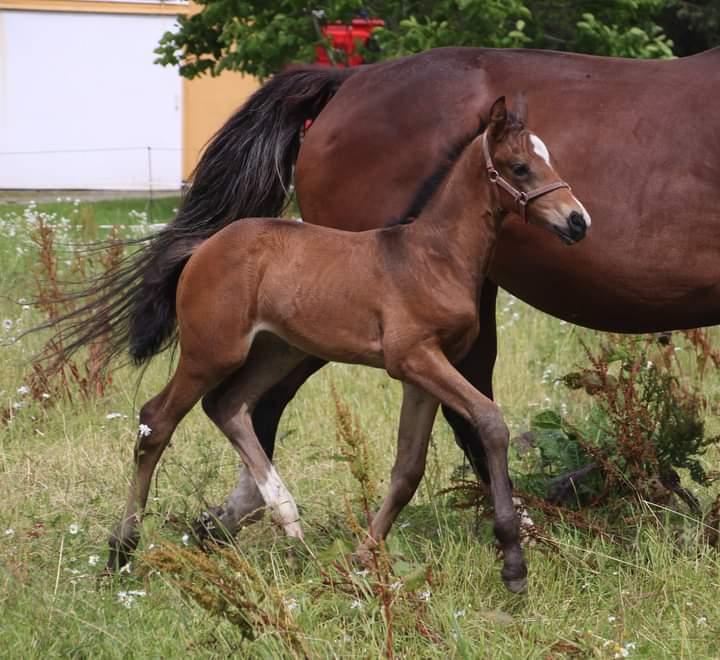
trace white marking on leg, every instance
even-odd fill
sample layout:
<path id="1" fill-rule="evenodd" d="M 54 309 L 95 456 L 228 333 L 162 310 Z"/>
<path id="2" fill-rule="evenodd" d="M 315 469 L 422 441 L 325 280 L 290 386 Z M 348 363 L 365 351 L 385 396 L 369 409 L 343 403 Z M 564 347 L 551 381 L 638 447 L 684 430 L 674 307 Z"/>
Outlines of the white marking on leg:
<path id="1" fill-rule="evenodd" d="M 534 134 L 530 134 L 530 140 L 533 146 L 533 149 L 537 155 L 541 157 L 549 166 L 550 164 L 550 156 L 548 148 L 545 144 L 538 136 Z"/>
<path id="2" fill-rule="evenodd" d="M 287 535 L 291 537 L 304 538 L 299 521 L 299 514 L 294 499 L 282 481 L 272 464 L 265 479 L 256 483 L 266 503 L 272 510 L 274 519 L 282 525 Z"/>

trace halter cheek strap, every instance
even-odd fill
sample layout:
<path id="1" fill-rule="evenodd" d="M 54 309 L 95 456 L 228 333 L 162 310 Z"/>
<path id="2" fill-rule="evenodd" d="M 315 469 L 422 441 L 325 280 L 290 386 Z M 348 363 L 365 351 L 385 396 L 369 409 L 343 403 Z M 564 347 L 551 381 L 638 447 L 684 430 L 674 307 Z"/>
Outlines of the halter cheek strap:
<path id="1" fill-rule="evenodd" d="M 571 191 L 570 185 L 560 179 L 535 189 L 527 193 L 519 190 L 503 177 L 500 174 L 494 166 L 489 150 L 488 137 L 488 131 L 483 132 L 482 143 L 486 169 L 490 181 L 511 195 L 520 212 L 520 214 L 524 222 L 528 222 L 526 211 L 528 205 L 531 201 L 560 188 L 566 188 Z"/>

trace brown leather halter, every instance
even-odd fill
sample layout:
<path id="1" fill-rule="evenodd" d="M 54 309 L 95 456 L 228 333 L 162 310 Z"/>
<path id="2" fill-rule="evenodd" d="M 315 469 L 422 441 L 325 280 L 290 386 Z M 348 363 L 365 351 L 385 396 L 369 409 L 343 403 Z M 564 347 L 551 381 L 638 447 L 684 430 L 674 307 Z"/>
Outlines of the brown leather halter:
<path id="1" fill-rule="evenodd" d="M 526 213 L 527 205 L 533 200 L 560 188 L 566 188 L 570 191 L 572 187 L 564 181 L 559 179 L 553 182 L 535 189 L 527 193 L 517 189 L 498 172 L 494 165 L 490 154 L 487 133 L 487 129 L 483 134 L 482 139 L 483 149 L 486 167 L 490 181 L 510 194 L 520 210 L 520 214 L 524 222 L 528 222 Z"/>

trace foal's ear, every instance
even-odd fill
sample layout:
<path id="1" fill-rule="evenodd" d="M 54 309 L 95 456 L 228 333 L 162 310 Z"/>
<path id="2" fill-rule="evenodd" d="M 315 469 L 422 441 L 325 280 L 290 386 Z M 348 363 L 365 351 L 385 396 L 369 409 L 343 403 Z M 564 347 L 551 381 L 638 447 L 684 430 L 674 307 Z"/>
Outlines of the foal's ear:
<path id="1" fill-rule="evenodd" d="M 498 141 L 502 139 L 506 130 L 508 115 L 506 104 L 505 97 L 501 95 L 493 104 L 490 111 L 489 125 L 487 130 L 490 131 L 490 135 L 494 141 Z"/>

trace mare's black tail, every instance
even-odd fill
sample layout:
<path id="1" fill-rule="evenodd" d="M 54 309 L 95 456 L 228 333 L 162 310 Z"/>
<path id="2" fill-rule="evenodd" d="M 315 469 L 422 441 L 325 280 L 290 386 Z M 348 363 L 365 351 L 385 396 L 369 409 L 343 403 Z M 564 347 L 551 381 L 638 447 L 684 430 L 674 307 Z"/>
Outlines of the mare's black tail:
<path id="1" fill-rule="evenodd" d="M 67 297 L 83 301 L 76 310 L 46 325 L 58 327 L 57 335 L 68 354 L 102 336 L 105 362 L 128 348 L 135 364 L 141 364 L 171 344 L 175 337 L 175 292 L 181 270 L 196 246 L 233 220 L 245 217 L 272 217 L 280 214 L 286 200 L 292 169 L 299 150 L 301 129 L 306 119 L 314 119 L 353 70 L 313 67 L 298 67 L 278 74 L 253 94 L 212 138 L 194 172 L 192 184 L 175 219 L 159 232 L 144 239 L 127 241 L 128 245 L 141 245 L 140 249 L 124 259 L 118 268 L 92 282 L 90 286 Z"/>

